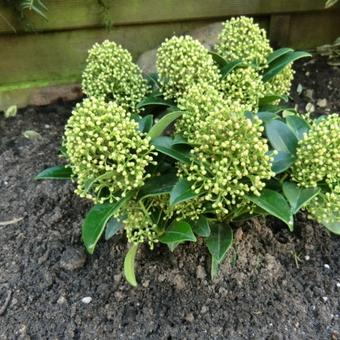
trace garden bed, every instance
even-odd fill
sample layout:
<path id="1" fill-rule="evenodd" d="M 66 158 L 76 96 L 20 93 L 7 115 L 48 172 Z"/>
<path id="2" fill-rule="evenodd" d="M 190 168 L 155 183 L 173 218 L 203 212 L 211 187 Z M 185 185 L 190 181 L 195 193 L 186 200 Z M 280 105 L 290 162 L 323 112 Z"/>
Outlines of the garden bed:
<path id="1" fill-rule="evenodd" d="M 1 143 L 0 148 L 0 315 L 0 339 L 7 339 L 65 339 L 115 339 L 119 338 L 140 339 L 218 339 L 222 338 L 241 339 L 337 339 L 340 335 L 339 319 L 340 263 L 340 239 L 327 233 L 326 229 L 307 219 L 304 214 L 298 214 L 295 233 L 290 233 L 284 224 L 274 219 L 252 221 L 235 227 L 235 246 L 222 266 L 219 276 L 212 282 L 209 277 L 208 256 L 204 246 L 191 244 L 180 246 L 171 254 L 165 246 L 159 246 L 155 253 L 142 248 L 137 257 L 138 288 L 132 288 L 122 277 L 122 263 L 126 249 L 126 242 L 120 234 L 108 242 L 101 242 L 93 256 L 86 255 L 81 241 L 80 228 L 83 218 L 90 205 L 73 194 L 73 184 L 64 182 L 37 182 L 32 179 L 41 169 L 58 163 L 58 151 L 64 126 L 73 105 L 60 103 L 41 108 L 33 107 L 24 109 L 13 119 L 0 118 Z M 340 112 L 340 71 L 327 65 L 326 60 L 313 60 L 306 63 L 296 63 L 297 73 L 293 87 L 293 98 L 303 110 L 310 101 L 315 107 L 316 113 Z M 41 134 L 34 139 L 27 139 L 21 134 L 28 130 L 33 130 Z M 297 94 L 298 83 L 302 93 Z M 9 225 L 3 221 L 13 221 Z"/>

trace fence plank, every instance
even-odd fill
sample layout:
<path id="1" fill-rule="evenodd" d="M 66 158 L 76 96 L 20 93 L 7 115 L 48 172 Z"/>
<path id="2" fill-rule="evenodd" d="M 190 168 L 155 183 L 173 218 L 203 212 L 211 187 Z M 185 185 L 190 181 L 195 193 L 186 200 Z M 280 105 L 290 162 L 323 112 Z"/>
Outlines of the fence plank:
<path id="1" fill-rule="evenodd" d="M 324 10 L 325 0 L 221 0 L 161 0 L 113 0 L 105 2 L 110 4 L 108 14 L 115 25 L 127 25 L 145 23 L 167 22 L 221 18 L 229 16 L 245 14 L 250 15 L 256 15 Z M 48 6 L 48 21 L 34 14 L 29 15 L 29 19 L 36 31 L 45 31 L 69 29 L 77 29 L 87 27 L 101 27 L 105 25 L 102 13 L 103 9 L 96 0 L 51 0 L 46 2 Z M 16 27 L 17 31 L 21 31 L 25 28 L 18 20 L 15 14 L 6 5 L 0 5 L 0 13 Z M 12 32 L 12 30 L 5 21 L 0 18 L 0 33 L 7 32 Z M 340 8 L 339 3 L 332 8 L 327 10 L 327 12 Z"/>

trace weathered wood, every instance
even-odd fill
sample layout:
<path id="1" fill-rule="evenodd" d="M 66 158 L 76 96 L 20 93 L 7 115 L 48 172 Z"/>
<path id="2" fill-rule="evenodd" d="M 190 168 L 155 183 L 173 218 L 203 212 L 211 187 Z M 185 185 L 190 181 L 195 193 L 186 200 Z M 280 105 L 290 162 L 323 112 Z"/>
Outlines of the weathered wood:
<path id="1" fill-rule="evenodd" d="M 333 7 L 327 10 L 324 9 L 325 4 L 325 0 L 208 0 L 184 0 L 113 0 L 105 2 L 110 4 L 109 14 L 110 18 L 115 25 L 127 25 L 145 23 L 152 23 L 221 18 L 229 16 L 245 14 L 250 15 L 257 15 L 325 10 L 328 12 L 340 7 L 339 3 Z M 104 26 L 104 21 L 102 13 L 102 8 L 96 0 L 47 0 L 48 10 L 48 21 L 34 14 L 29 15 L 29 20 L 36 31 L 45 31 L 71 29 L 77 29 L 87 27 L 100 27 Z M 6 6 L 0 4 L 0 12 L 19 32 L 24 29 L 23 25 L 19 22 L 14 13 Z M 5 21 L 0 18 L 0 32 L 14 33 Z"/>
<path id="2" fill-rule="evenodd" d="M 282 14 L 280 15 L 272 15 L 270 19 L 270 29 L 269 34 L 272 46 L 277 49 L 280 46 L 289 46 L 290 24 L 291 18 L 291 14 Z"/>
<path id="3" fill-rule="evenodd" d="M 82 71 L 88 50 L 94 43 L 109 39 L 113 40 L 121 44 L 131 52 L 136 57 L 146 50 L 151 49 L 159 45 L 165 38 L 174 34 L 180 34 L 203 25 L 207 22 L 198 22 L 197 21 L 184 23 L 168 23 L 153 25 L 142 25 L 123 27 L 117 27 L 110 31 L 103 29 L 92 29 L 72 31 L 58 32 L 30 35 L 12 35 L 0 36 L 0 91 L 8 90 L 12 88 L 25 86 L 29 87 L 32 82 L 39 81 L 53 82 L 60 79 L 79 79 L 81 71 Z"/>

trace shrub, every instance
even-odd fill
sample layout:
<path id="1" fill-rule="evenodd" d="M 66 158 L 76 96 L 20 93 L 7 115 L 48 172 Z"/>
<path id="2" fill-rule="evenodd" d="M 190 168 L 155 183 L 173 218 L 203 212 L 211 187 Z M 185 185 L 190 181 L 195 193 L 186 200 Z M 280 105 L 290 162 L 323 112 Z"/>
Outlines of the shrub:
<path id="1" fill-rule="evenodd" d="M 193 242 L 202 237 L 211 255 L 211 275 L 215 275 L 232 244 L 234 222 L 256 216 L 272 215 L 284 222 L 291 232 L 295 229 L 293 215 L 304 209 L 333 233 L 340 234 L 339 199 L 340 192 L 339 117 L 335 115 L 313 121 L 292 110 L 281 113 L 283 109 L 276 104 L 288 90 L 292 75 L 291 62 L 310 54 L 286 48 L 272 51 L 263 31 L 247 17 L 226 22 L 217 47 L 220 55 L 205 49 L 200 43 L 189 37 L 175 37 L 164 42 L 159 49 L 157 64 L 159 75 L 147 76 L 153 85 L 153 92 L 147 96 L 146 84 L 127 52 L 113 43 L 98 44 L 91 50 L 84 76 L 84 83 L 90 97 L 75 107 L 65 129 L 64 151 L 68 164 L 47 169 L 38 175 L 38 179 L 71 179 L 77 183 L 76 193 L 96 203 L 85 217 L 81 236 L 88 251 L 91 255 L 102 235 L 108 239 L 123 228 L 130 246 L 124 261 L 124 273 L 128 282 L 135 286 L 134 262 L 138 246 L 144 242 L 152 249 L 159 243 L 166 244 L 171 251 L 184 242 Z"/>

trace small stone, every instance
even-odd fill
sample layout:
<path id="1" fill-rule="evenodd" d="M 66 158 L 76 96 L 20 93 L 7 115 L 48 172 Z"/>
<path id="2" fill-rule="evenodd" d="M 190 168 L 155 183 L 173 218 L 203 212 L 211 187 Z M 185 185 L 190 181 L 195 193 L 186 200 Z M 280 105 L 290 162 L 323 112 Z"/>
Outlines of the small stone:
<path id="1" fill-rule="evenodd" d="M 306 255 L 305 258 L 306 261 L 309 261 L 310 260 L 310 256 L 308 255 Z"/>
<path id="2" fill-rule="evenodd" d="M 312 89 L 306 89 L 304 94 L 306 95 L 304 96 L 311 100 L 313 100 L 313 98 L 314 90 Z"/>
<path id="3" fill-rule="evenodd" d="M 318 99 L 317 102 L 317 106 L 321 108 L 323 108 L 327 107 L 328 101 L 327 103 L 327 99 L 323 98 L 324 99 Z"/>
<path id="4" fill-rule="evenodd" d="M 60 305 L 65 303 L 66 302 L 66 298 L 64 296 L 60 296 L 57 301 L 57 305 L 58 303 Z"/>
<path id="5" fill-rule="evenodd" d="M 303 86 L 299 83 L 296 89 L 297 94 L 300 95 L 301 95 L 301 94 L 303 90 Z"/>
<path id="6" fill-rule="evenodd" d="M 207 306 L 202 306 L 201 311 L 202 314 L 206 313 L 209 309 Z"/>
<path id="7" fill-rule="evenodd" d="M 330 269 L 330 266 L 328 264 L 324 264 L 324 268 L 329 269 Z"/>
<path id="8" fill-rule="evenodd" d="M 308 76 L 309 78 L 310 73 L 308 70 L 305 74 L 307 78 Z"/>
<path id="9" fill-rule="evenodd" d="M 145 280 L 142 285 L 143 285 L 144 288 L 148 288 L 150 283 L 150 280 Z"/>
<path id="10" fill-rule="evenodd" d="M 176 276 L 175 274 L 174 281 L 175 285 L 177 289 L 181 290 L 185 288 L 185 283 L 181 275 L 177 274 Z"/>
<path id="11" fill-rule="evenodd" d="M 340 288 L 340 282 L 337 282 L 336 284 L 337 288 Z"/>
<path id="12" fill-rule="evenodd" d="M 84 304 L 88 304 L 92 301 L 92 297 L 88 297 L 90 296 L 82 298 L 82 300 L 81 300 Z"/>
<path id="13" fill-rule="evenodd" d="M 328 301 L 328 297 L 324 296 L 326 297 L 322 297 L 323 301 L 326 302 Z"/>
<path id="14" fill-rule="evenodd" d="M 198 264 L 196 271 L 196 275 L 198 279 L 202 279 L 202 280 L 206 278 L 206 272 L 203 266 L 199 265 Z"/>
<path id="15" fill-rule="evenodd" d="M 185 316 L 185 320 L 189 322 L 193 322 L 194 321 L 194 317 L 193 313 L 189 313 Z"/>
<path id="16" fill-rule="evenodd" d="M 313 113 L 315 111 L 315 107 L 314 104 L 310 103 L 307 103 L 305 107 L 305 110 L 309 113 Z"/>
<path id="17" fill-rule="evenodd" d="M 79 269 L 83 267 L 85 263 L 86 257 L 84 251 L 81 249 L 77 249 L 69 247 L 63 253 L 60 260 L 60 265 L 63 269 L 71 271 Z"/>

